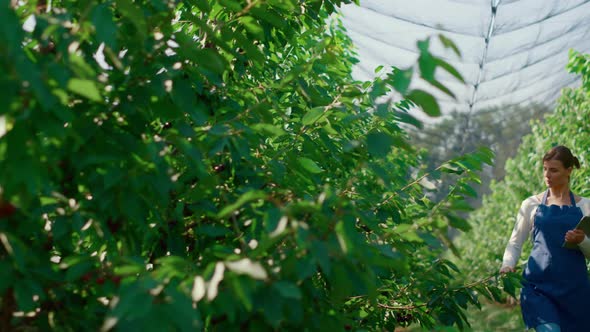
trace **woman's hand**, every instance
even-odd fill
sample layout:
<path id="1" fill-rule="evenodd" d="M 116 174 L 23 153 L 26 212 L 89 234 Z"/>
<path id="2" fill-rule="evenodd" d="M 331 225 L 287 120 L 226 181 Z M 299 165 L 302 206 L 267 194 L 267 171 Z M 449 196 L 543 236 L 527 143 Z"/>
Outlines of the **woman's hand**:
<path id="1" fill-rule="evenodd" d="M 504 274 L 510 272 L 514 272 L 514 268 L 509 266 L 503 266 L 500 270 L 499 272 L 502 274 Z"/>
<path id="2" fill-rule="evenodd" d="M 565 241 L 569 243 L 578 244 L 582 242 L 585 238 L 585 234 L 583 230 L 579 229 L 573 229 L 575 230 L 570 230 L 566 232 L 565 237 Z"/>

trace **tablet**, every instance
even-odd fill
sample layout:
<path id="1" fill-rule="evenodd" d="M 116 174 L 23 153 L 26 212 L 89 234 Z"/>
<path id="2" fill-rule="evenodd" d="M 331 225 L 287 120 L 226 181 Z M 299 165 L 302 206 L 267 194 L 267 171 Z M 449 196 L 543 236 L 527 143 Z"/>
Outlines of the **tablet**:
<path id="1" fill-rule="evenodd" d="M 590 236 L 590 216 L 583 216 L 577 225 L 576 225 L 575 229 L 582 229 L 586 235 L 586 236 Z M 571 249 L 577 249 L 579 245 L 571 243 L 564 242 L 562 246 L 563 247 Z"/>

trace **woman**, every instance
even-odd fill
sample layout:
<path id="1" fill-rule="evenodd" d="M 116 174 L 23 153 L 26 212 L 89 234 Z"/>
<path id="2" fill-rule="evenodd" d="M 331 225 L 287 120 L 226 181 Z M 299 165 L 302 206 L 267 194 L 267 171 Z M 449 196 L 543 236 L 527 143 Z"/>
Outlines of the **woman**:
<path id="1" fill-rule="evenodd" d="M 579 161 L 566 146 L 555 146 L 543 158 L 543 174 L 548 190 L 523 201 L 511 236 L 504 253 L 501 273 L 513 271 L 521 253 L 522 245 L 530 233 L 533 241 L 533 248 L 523 273 L 524 280 L 520 298 L 523 318 L 527 328 L 534 328 L 538 332 L 545 331 L 590 332 L 590 283 L 587 273 L 585 257 L 590 259 L 590 240 L 582 230 L 573 230 L 583 215 L 590 215 L 590 199 L 576 196 L 570 191 L 570 176 L 574 167 L 580 168 Z M 577 245 L 577 249 L 567 249 L 562 246 L 565 241 Z"/>

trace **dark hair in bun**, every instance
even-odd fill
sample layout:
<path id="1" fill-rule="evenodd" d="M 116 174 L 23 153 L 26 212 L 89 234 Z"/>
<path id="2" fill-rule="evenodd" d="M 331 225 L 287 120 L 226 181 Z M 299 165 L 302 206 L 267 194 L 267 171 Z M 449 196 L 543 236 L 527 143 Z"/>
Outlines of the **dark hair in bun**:
<path id="1" fill-rule="evenodd" d="M 561 161 L 564 167 L 567 168 L 573 167 L 580 168 L 580 163 L 577 157 L 574 156 L 570 150 L 570 149 L 562 145 L 554 147 L 547 152 L 543 157 L 543 161 L 553 160 L 557 160 Z"/>

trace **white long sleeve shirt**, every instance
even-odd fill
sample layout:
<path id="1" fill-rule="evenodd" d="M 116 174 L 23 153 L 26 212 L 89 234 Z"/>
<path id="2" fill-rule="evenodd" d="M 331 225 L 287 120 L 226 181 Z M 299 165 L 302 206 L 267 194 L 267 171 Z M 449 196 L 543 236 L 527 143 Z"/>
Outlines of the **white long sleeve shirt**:
<path id="1" fill-rule="evenodd" d="M 517 263 L 522 251 L 522 245 L 531 235 L 533 227 L 534 217 L 537 207 L 541 204 L 541 200 L 537 196 L 532 196 L 523 201 L 519 210 L 513 230 L 504 253 L 502 267 L 509 267 L 514 268 Z M 585 238 L 578 246 L 581 251 L 587 259 L 590 259 L 590 239 L 587 235 Z M 576 202 L 576 206 L 580 207 L 583 215 L 590 215 L 590 199 L 586 198 L 581 198 L 580 202 Z"/>

